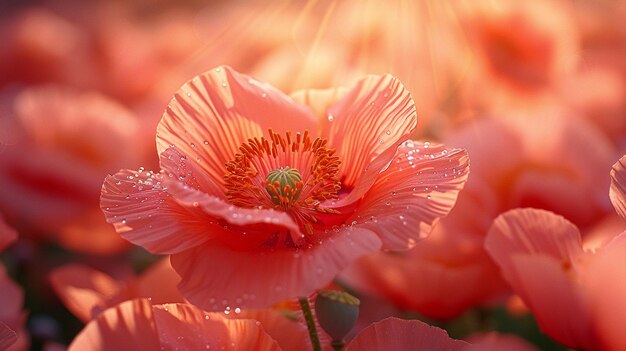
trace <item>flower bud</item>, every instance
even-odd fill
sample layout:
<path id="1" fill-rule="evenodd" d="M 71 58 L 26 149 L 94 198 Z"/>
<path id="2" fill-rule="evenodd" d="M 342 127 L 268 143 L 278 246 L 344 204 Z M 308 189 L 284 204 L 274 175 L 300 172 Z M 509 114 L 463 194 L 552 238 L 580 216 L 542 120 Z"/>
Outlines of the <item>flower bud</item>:
<path id="1" fill-rule="evenodd" d="M 330 335 L 334 341 L 342 340 L 354 326 L 358 317 L 360 300 L 346 292 L 334 290 L 321 290 L 317 296 L 315 304 L 316 315 L 319 323 L 326 333 Z"/>

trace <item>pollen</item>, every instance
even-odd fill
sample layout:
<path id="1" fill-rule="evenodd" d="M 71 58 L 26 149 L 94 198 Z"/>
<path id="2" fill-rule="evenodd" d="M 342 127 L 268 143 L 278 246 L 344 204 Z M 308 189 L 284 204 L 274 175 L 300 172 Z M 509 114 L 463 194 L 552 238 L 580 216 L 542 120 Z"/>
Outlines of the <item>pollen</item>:
<path id="1" fill-rule="evenodd" d="M 339 212 L 322 206 L 325 201 L 337 199 L 340 186 L 338 175 L 340 161 L 332 148 L 327 147 L 327 141 L 321 138 L 311 139 L 308 132 L 293 134 L 287 131 L 283 136 L 270 129 L 267 136 L 251 139 L 241 145 L 235 157 L 226 163 L 227 172 L 224 176 L 227 200 L 237 206 L 247 208 L 270 208 L 286 212 L 308 233 L 312 233 L 322 214 L 338 214 Z"/>

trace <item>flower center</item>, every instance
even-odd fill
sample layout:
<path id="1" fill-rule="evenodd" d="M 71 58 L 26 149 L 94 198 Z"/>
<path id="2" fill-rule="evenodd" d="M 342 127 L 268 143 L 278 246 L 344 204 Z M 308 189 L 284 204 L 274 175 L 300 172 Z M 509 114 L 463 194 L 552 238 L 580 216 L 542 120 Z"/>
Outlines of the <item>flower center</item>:
<path id="1" fill-rule="evenodd" d="M 300 172 L 296 169 L 289 167 L 282 167 L 271 171 L 266 178 L 266 184 L 265 188 L 271 197 L 272 202 L 276 205 L 280 205 L 281 207 L 288 208 L 296 201 L 301 192 L 303 184 Z"/>
<path id="2" fill-rule="evenodd" d="M 268 138 L 263 137 L 251 139 L 241 145 L 234 158 L 226 163 L 227 172 L 224 177 L 226 190 L 226 200 L 237 206 L 247 208 L 271 208 L 287 212 L 307 233 L 312 234 L 315 225 L 319 223 L 321 214 L 338 214 L 338 211 L 320 206 L 327 200 L 337 199 L 340 186 L 337 174 L 340 161 L 334 154 L 334 149 L 326 147 L 327 141 L 321 138 L 311 139 L 307 131 L 293 135 L 287 131 L 284 136 L 274 132 L 270 128 Z"/>

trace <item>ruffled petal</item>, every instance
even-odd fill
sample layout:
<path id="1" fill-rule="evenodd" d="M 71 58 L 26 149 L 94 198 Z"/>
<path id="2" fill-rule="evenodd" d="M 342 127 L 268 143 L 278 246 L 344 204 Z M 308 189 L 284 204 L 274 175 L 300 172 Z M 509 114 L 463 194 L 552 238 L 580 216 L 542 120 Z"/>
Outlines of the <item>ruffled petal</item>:
<path id="1" fill-rule="evenodd" d="M 610 173 L 611 177 L 611 183 L 609 193 L 610 199 L 616 211 L 620 216 L 620 217 L 626 221 L 626 155 L 624 155 L 619 161 L 614 164 Z"/>
<path id="2" fill-rule="evenodd" d="M 496 262 L 505 269 L 511 263 L 510 259 L 515 255 L 541 255 L 550 257 L 565 264 L 571 264 L 574 259 L 583 254 L 581 238 L 578 228 L 561 216 L 548 211 L 537 209 L 513 209 L 497 217 L 485 238 L 485 248 Z"/>
<path id="3" fill-rule="evenodd" d="M 464 350 L 470 345 L 463 341 L 450 338 L 445 330 L 431 326 L 423 322 L 416 320 L 406 320 L 395 318 L 387 318 L 380 322 L 374 323 L 361 331 L 346 347 L 344 351 L 393 350 L 436 351 L 447 351 Z"/>
<path id="4" fill-rule="evenodd" d="M 17 341 L 18 337 L 17 338 L 17 333 L 7 326 L 7 325 L 0 321 L 0 350 L 4 350 L 6 349 Z"/>
<path id="5" fill-rule="evenodd" d="M 154 306 L 153 312 L 159 334 L 161 345 L 169 349 L 190 350 L 243 350 L 276 351 L 281 350 L 277 343 L 259 326 L 257 321 L 250 319 L 228 319 L 217 313 L 207 313 L 191 305 L 183 304 L 168 304 L 160 306 Z"/>
<path id="6" fill-rule="evenodd" d="M 298 226 L 286 212 L 279 211 L 272 209 L 250 209 L 238 207 L 226 202 L 221 199 L 196 190 L 176 182 L 168 183 L 168 192 L 172 194 L 174 200 L 181 205 L 185 207 L 194 207 L 204 212 L 209 216 L 221 220 L 227 229 L 229 224 L 242 231 L 246 231 L 246 227 L 253 226 L 261 224 L 265 226 L 265 234 L 274 232 L 280 230 L 288 230 L 294 243 L 300 243 L 304 238 L 304 234 L 301 233 Z M 230 233 L 230 239 L 240 231 L 238 230 Z M 234 244 L 228 237 L 226 240 Z M 249 229 L 250 233 L 255 230 Z"/>
<path id="7" fill-rule="evenodd" d="M 82 351 L 87 350 L 100 351 L 123 350 L 137 350 L 156 351 L 161 349 L 151 304 L 146 299 L 138 299 L 125 302 L 106 310 L 95 319 L 88 323 L 83 330 L 79 333 L 68 347 L 68 351 Z"/>
<path id="8" fill-rule="evenodd" d="M 185 298 L 204 309 L 214 311 L 238 307 L 247 308 L 266 307 L 284 299 L 307 296 L 315 290 L 327 285 L 340 271 L 356 258 L 379 250 L 381 243 L 377 235 L 366 229 L 361 228 L 347 227 L 333 238 L 329 238 L 310 248 L 300 251 L 286 249 L 282 250 L 248 252 L 236 251 L 224 246 L 210 243 L 171 256 L 172 265 L 182 278 L 179 289 Z"/>
<path id="9" fill-rule="evenodd" d="M 417 124 L 417 116 L 414 103 L 409 93 L 398 79 L 390 75 L 370 76 L 358 82 L 356 86 L 347 92 L 343 89 L 313 90 L 294 94 L 297 100 L 310 106 L 319 118 L 319 134 L 328 140 L 330 146 L 336 148 L 341 163 L 339 171 L 343 185 L 351 191 L 349 195 L 339 203 L 342 207 L 359 199 L 370 188 L 379 172 L 386 166 L 396 152 L 397 147 L 411 135 Z"/>
<path id="10" fill-rule="evenodd" d="M 167 191 L 164 180 L 166 176 L 139 169 L 139 171 L 123 170 L 105 179 L 102 189 L 101 198 L 101 207 L 108 222 L 113 224 L 120 235 L 134 244 L 139 245 L 154 253 L 169 254 L 182 251 L 201 244 L 213 237 L 218 232 L 220 227 L 215 225 L 215 220 L 209 217 L 203 212 L 193 208 L 185 208 L 175 201 Z"/>
<path id="11" fill-rule="evenodd" d="M 54 269 L 50 274 L 50 282 L 57 295 L 68 309 L 83 322 L 87 322 L 103 310 L 110 305 L 109 301 L 120 289 L 122 285 L 108 275 L 104 273 L 86 266 L 77 264 L 70 264 Z"/>
<path id="12" fill-rule="evenodd" d="M 268 85 L 236 72 L 229 67 L 225 66 L 213 69 L 192 79 L 178 90 L 169 104 L 157 129 L 157 149 L 160 154 L 173 145 L 190 158 L 197 159 L 207 178 L 217 187 L 223 187 L 223 177 L 226 172 L 225 164 L 237 153 L 240 146 L 250 138 L 260 137 L 270 128 L 278 132 L 312 130 L 316 129 L 316 121 L 311 111 L 304 106 L 295 103 L 292 99 Z"/>
<path id="13" fill-rule="evenodd" d="M 415 245 L 416 241 L 425 238 L 430 232 L 432 226 L 438 218 L 446 216 L 455 204 L 458 194 L 465 184 L 469 171 L 469 158 L 465 150 L 447 148 L 441 144 L 436 144 L 407 141 L 398 148 L 396 155 L 389 166 L 379 177 L 360 203 L 353 218 L 357 222 L 364 221 L 356 226 L 368 228 L 380 236 L 385 249 L 401 250 L 410 248 Z"/>
<path id="14" fill-rule="evenodd" d="M 13 243 L 17 238 L 17 232 L 12 228 L 7 225 L 4 221 L 0 214 L 0 253 L 7 247 Z"/>

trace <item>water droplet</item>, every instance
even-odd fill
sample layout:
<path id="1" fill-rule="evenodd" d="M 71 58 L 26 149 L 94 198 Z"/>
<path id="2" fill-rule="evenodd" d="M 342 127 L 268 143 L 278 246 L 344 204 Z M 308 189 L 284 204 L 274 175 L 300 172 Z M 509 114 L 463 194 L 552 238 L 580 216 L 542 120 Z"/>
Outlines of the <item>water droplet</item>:
<path id="1" fill-rule="evenodd" d="M 206 140 L 204 140 L 203 143 L 204 145 L 208 145 L 210 143 Z"/>
<path id="2" fill-rule="evenodd" d="M 425 142 L 424 144 L 424 148 L 429 148 L 430 146 L 430 142 Z"/>
<path id="3" fill-rule="evenodd" d="M 192 203 L 193 207 L 198 207 L 199 205 L 199 203 L 198 202 L 194 202 Z"/>
<path id="4" fill-rule="evenodd" d="M 123 223 L 121 224 L 126 224 L 126 222 L 127 222 L 125 218 L 123 218 L 121 222 Z"/>
<path id="5" fill-rule="evenodd" d="M 227 83 L 226 82 L 222 82 L 221 86 L 225 88 L 227 87 Z"/>
<path id="6" fill-rule="evenodd" d="M 191 148 L 195 148 L 196 147 L 195 143 L 190 143 Z"/>
<path id="7" fill-rule="evenodd" d="M 191 97 L 191 94 L 192 93 L 188 92 L 185 94 L 189 97 Z"/>
<path id="8" fill-rule="evenodd" d="M 389 201 L 387 201 L 386 204 L 387 206 L 391 206 L 391 202 Z"/>
<path id="9" fill-rule="evenodd" d="M 396 191 L 392 191 L 391 194 L 392 196 L 396 196 L 397 194 L 397 192 Z"/>
<path id="10" fill-rule="evenodd" d="M 242 311 L 241 310 L 238 306 L 237 309 L 236 307 L 234 311 L 237 315 L 238 314 Z"/>
<path id="11" fill-rule="evenodd" d="M 389 131 L 388 129 L 386 132 L 387 135 L 390 135 L 391 133 L 390 129 Z"/>
<path id="12" fill-rule="evenodd" d="M 332 114 L 328 114 L 327 118 L 329 122 L 333 122 L 334 120 L 334 116 Z"/>
<path id="13" fill-rule="evenodd" d="M 427 198 L 429 201 L 431 199 L 431 195 L 427 195 L 426 199 Z"/>
<path id="14" fill-rule="evenodd" d="M 382 144 L 384 143 L 384 140 L 380 139 L 382 140 L 379 140 L 379 143 Z"/>
<path id="15" fill-rule="evenodd" d="M 216 72 L 221 72 L 221 67 L 217 67 L 216 70 Z"/>
<path id="16" fill-rule="evenodd" d="M 266 98 L 267 97 L 267 93 L 263 92 L 261 95 L 262 98 Z"/>
<path id="17" fill-rule="evenodd" d="M 210 318 L 209 315 L 204 315 L 204 319 L 207 320 L 211 319 Z"/>

